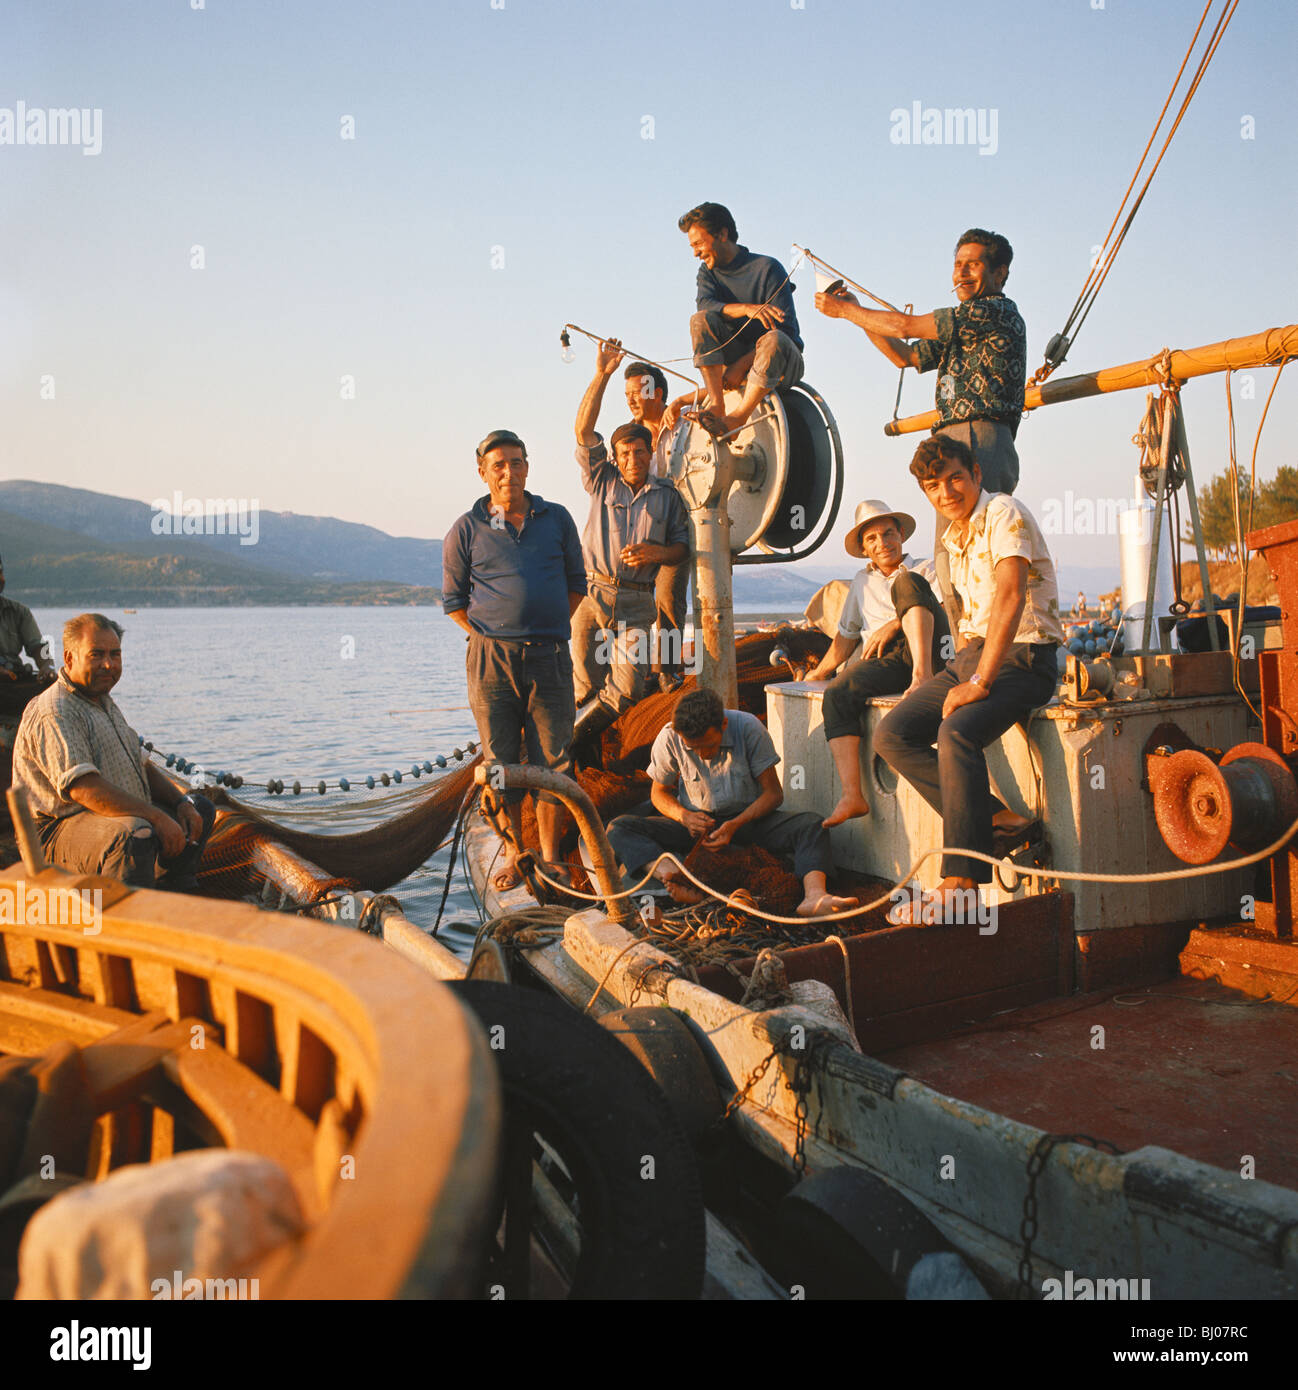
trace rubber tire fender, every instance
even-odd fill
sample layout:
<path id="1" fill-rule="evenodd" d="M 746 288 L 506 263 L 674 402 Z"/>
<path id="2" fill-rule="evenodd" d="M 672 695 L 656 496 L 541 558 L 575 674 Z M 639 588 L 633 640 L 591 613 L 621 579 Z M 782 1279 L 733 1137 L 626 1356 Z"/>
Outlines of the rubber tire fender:
<path id="1" fill-rule="evenodd" d="M 529 989 L 474 979 L 448 984 L 483 1024 L 497 1064 L 507 1119 L 522 1114 L 559 1154 L 577 1186 L 583 1242 L 569 1292 L 569 1298 L 699 1298 L 703 1287 L 707 1228 L 694 1152 L 664 1094 L 627 1049 L 600 1026 L 557 998 Z"/>

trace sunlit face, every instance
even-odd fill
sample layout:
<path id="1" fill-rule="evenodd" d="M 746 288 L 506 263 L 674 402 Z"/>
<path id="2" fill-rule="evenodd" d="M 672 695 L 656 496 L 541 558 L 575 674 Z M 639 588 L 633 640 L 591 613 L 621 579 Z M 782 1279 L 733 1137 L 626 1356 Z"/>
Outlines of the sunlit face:
<path id="1" fill-rule="evenodd" d="M 627 379 L 625 383 L 625 395 L 629 412 L 633 420 L 638 423 L 643 421 L 648 413 L 652 413 L 654 406 L 663 404 L 657 400 L 655 383 L 653 377 L 646 375 Z"/>
<path id="2" fill-rule="evenodd" d="M 706 730 L 699 738 L 691 739 L 681 735 L 681 739 L 685 746 L 704 760 L 709 761 L 716 757 L 720 750 L 723 734 L 728 721 L 723 719 L 722 727 Z"/>
<path id="3" fill-rule="evenodd" d="M 694 256 L 710 269 L 718 264 L 725 265 L 728 261 L 728 235 L 724 232 L 717 236 L 710 234 L 702 225 L 695 223 L 688 229 L 687 238 Z"/>
<path id="4" fill-rule="evenodd" d="M 946 460 L 944 469 L 940 474 L 922 483 L 924 492 L 939 514 L 949 522 L 964 522 L 975 510 L 981 491 L 981 470 L 975 462 L 971 476 L 962 463 L 956 460 Z"/>
<path id="5" fill-rule="evenodd" d="M 480 476 L 489 488 L 492 506 L 516 513 L 521 511 L 528 466 L 523 449 L 517 445 L 497 445 L 478 461 L 478 469 Z"/>
<path id="6" fill-rule="evenodd" d="M 953 271 L 953 284 L 957 297 L 962 303 L 977 298 L 999 293 L 1005 282 L 1009 272 L 1008 265 L 992 270 L 988 262 L 986 249 L 981 243 L 966 243 L 958 247 L 955 256 Z"/>
<path id="7" fill-rule="evenodd" d="M 640 439 L 625 439 L 619 441 L 615 447 L 615 460 L 618 470 L 627 486 L 634 492 L 643 487 L 648 477 L 652 456 L 650 448 Z"/>
<path id="8" fill-rule="evenodd" d="M 862 548 L 869 559 L 886 574 L 897 568 L 901 561 L 903 550 L 903 540 L 897 523 L 890 516 L 873 522 L 864 529 L 861 536 Z"/>
<path id="9" fill-rule="evenodd" d="M 72 682 L 95 696 L 106 694 L 117 684 L 122 674 L 122 656 L 120 639 L 112 629 L 96 628 L 85 634 L 78 642 L 64 650 L 64 665 Z"/>

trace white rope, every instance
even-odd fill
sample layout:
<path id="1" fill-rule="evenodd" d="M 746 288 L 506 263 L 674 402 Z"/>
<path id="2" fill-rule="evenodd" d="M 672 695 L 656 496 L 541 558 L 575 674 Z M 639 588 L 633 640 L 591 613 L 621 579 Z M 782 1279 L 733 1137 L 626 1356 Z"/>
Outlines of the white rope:
<path id="1" fill-rule="evenodd" d="M 611 895 L 587 894 L 551 879 L 537 866 L 536 875 L 552 888 L 583 901 L 607 902 L 633 896 L 654 878 L 658 866 L 666 861 L 674 865 L 696 887 L 709 896 L 749 915 L 780 924 L 805 926 L 812 922 L 825 922 L 845 920 L 866 914 L 893 900 L 893 895 L 915 879 L 918 870 L 930 857 L 952 855 L 979 860 L 995 867 L 1007 865 L 1018 876 L 1059 881 L 1106 883 L 1155 883 L 1210 876 L 1249 867 L 1270 857 L 1283 848 L 1298 831 L 1297 819 L 1285 833 L 1271 845 L 1246 857 L 1218 864 L 1141 874 L 1107 874 L 1018 866 L 1008 859 L 998 860 L 979 851 L 941 847 L 922 852 L 904 877 L 883 895 L 860 907 L 811 918 L 771 914 L 754 907 L 751 901 L 721 894 L 696 877 L 675 854 L 665 851 L 653 861 L 644 877 L 633 887 Z"/>

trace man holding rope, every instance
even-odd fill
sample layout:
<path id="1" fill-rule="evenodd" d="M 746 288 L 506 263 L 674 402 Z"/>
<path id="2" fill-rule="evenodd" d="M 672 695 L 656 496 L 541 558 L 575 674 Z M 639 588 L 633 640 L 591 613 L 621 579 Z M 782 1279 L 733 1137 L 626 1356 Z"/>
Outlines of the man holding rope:
<path id="1" fill-rule="evenodd" d="M 858 899 L 833 896 L 826 888 L 831 861 L 829 839 L 816 814 L 793 814 L 778 811 L 784 795 L 776 768 L 779 758 L 769 734 L 756 715 L 725 709 L 717 693 L 699 688 L 680 697 L 671 722 L 655 737 L 648 770 L 652 783 L 652 814 L 620 815 L 607 829 L 610 845 L 635 882 L 664 850 L 683 857 L 699 842 L 712 851 L 730 844 L 757 844 L 775 854 L 789 855 L 804 886 L 804 898 L 795 911 L 802 917 L 819 917 L 858 906 Z M 702 896 L 674 865 L 664 864 L 654 871 L 676 902 L 699 902 Z"/>
<path id="2" fill-rule="evenodd" d="M 981 469 L 983 488 L 990 493 L 1013 494 L 1020 476 L 1015 437 L 1022 413 L 1026 374 L 1026 328 L 1015 304 L 1003 293 L 1014 251 L 1004 236 L 975 227 L 961 235 L 956 246 L 952 280 L 958 305 L 921 315 L 863 308 L 855 297 L 844 289 L 817 292 L 814 304 L 823 315 L 855 322 L 892 364 L 925 372 L 937 369 L 936 406 L 939 418 L 933 434 L 957 439 L 967 446 Z M 938 585 L 953 627 L 959 622 L 959 610 L 951 589 L 948 559 L 940 542 L 934 542 Z"/>
<path id="3" fill-rule="evenodd" d="M 660 563 L 653 583 L 658 635 L 651 662 L 660 689 L 671 691 L 682 685 L 682 635 L 686 614 L 690 565 L 688 551 L 679 561 Z M 625 397 L 632 422 L 648 430 L 652 447 L 651 479 L 668 481 L 668 456 L 673 430 L 666 425 L 667 381 L 662 369 L 651 363 L 636 361 L 624 368 Z M 604 442 L 596 428 L 607 384 L 625 356 L 619 339 L 612 338 L 598 342 L 595 374 L 580 402 L 575 423 L 579 462 L 586 478 L 596 451 L 604 451 Z M 651 688 L 647 679 L 643 689 Z"/>

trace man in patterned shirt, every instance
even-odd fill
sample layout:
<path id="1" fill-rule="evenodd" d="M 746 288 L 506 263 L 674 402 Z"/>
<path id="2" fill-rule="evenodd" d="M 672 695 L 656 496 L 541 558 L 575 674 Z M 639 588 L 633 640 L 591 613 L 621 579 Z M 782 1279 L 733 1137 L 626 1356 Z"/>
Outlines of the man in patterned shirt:
<path id="1" fill-rule="evenodd" d="M 974 452 L 987 492 L 1014 492 L 1020 469 L 1014 441 L 1022 411 L 1026 376 L 1026 330 L 1016 305 L 1002 293 L 1014 253 L 1006 237 L 974 227 L 958 238 L 952 278 L 958 305 L 921 315 L 866 309 L 847 291 L 817 293 L 816 308 L 830 318 L 843 318 L 858 325 L 891 363 L 923 372 L 938 369 L 936 400 L 939 422 L 933 432 L 961 440 Z"/>
<path id="2" fill-rule="evenodd" d="M 874 737 L 874 749 L 943 816 L 943 843 L 954 849 L 1002 853 L 1031 826 L 992 797 L 983 749 L 1053 696 L 1057 682 L 1057 646 L 1063 641 L 1055 568 L 1039 526 L 1024 506 L 1007 495 L 986 492 L 980 469 L 966 443 L 937 434 L 918 446 L 910 470 L 947 524 L 941 539 L 950 559 L 951 580 L 964 605 L 960 623 L 964 644 L 943 671 L 907 695 L 882 722 Z M 964 904 L 991 875 L 990 864 L 958 853 L 943 856 L 942 880 L 923 909 L 923 922 L 947 920 L 953 904 Z"/>
<path id="3" fill-rule="evenodd" d="M 817 293 L 815 302 L 819 312 L 856 323 L 893 364 L 923 372 L 938 369 L 936 403 L 939 419 L 933 433 L 961 440 L 969 448 L 981 470 L 983 487 L 990 493 L 1014 493 L 1020 475 L 1014 440 L 1021 415 L 1026 378 L 1026 330 L 1015 304 L 1002 293 L 1014 252 L 1005 236 L 971 227 L 957 241 L 952 278 L 958 305 L 923 315 L 864 309 L 847 291 Z M 937 579 L 953 627 L 959 623 L 957 600 L 952 596 L 945 550 L 936 542 Z"/>
<path id="4" fill-rule="evenodd" d="M 146 756 L 136 735 L 109 694 L 122 675 L 121 627 L 101 614 L 89 613 L 70 619 L 63 627 L 63 666 L 56 682 L 27 706 L 18 731 L 13 758 L 14 784 L 26 792 L 45 854 L 51 862 L 75 873 L 104 874 L 132 886 L 194 891 L 197 865 L 216 816 L 212 801 L 195 793 L 182 794 Z M 155 868 L 160 865 L 165 872 L 155 885 Z"/>

